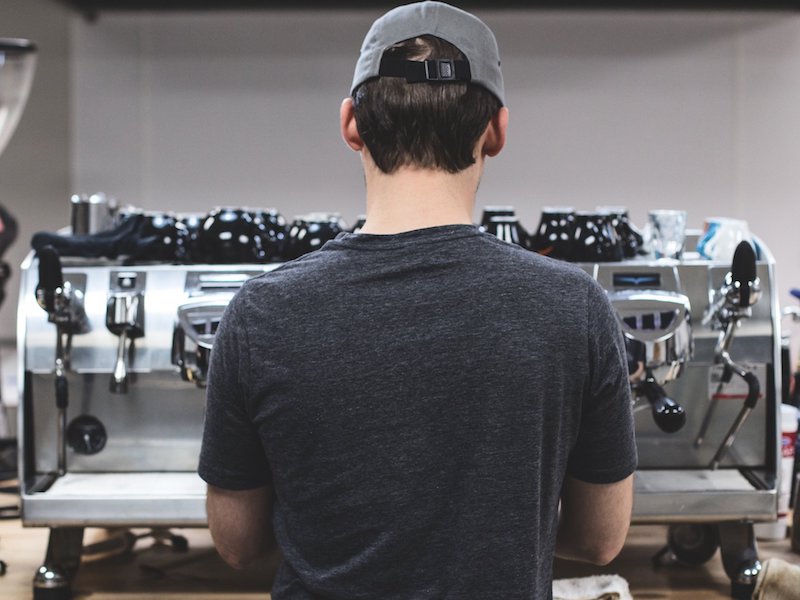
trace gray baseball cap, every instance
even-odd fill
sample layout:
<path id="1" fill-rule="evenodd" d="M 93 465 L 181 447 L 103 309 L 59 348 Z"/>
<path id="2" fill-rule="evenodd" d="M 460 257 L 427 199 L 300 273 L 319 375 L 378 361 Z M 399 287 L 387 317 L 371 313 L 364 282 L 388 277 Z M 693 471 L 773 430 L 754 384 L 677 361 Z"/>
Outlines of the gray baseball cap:
<path id="1" fill-rule="evenodd" d="M 497 43 L 493 33 L 486 24 L 470 13 L 441 2 L 426 1 L 400 6 L 390 11 L 374 22 L 366 36 L 362 45 L 351 88 L 351 95 L 359 85 L 370 79 L 381 76 L 406 76 L 407 81 L 470 81 L 489 90 L 505 105 L 504 88 Z M 456 46 L 466 56 L 466 65 L 454 64 L 462 61 L 417 61 L 406 70 L 406 65 L 382 65 L 383 52 L 392 45 L 423 35 L 431 35 L 442 39 Z"/>

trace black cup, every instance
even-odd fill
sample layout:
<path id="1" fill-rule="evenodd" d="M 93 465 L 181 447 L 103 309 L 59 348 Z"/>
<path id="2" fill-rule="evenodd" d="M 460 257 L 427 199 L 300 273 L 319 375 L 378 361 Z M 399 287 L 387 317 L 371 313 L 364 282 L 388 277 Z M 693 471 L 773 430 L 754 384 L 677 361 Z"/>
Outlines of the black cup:
<path id="1" fill-rule="evenodd" d="M 186 262 L 200 262 L 201 258 L 201 254 L 199 246 L 199 232 L 205 217 L 204 215 L 198 214 L 184 214 L 177 217 L 176 227 L 178 231 L 178 237 L 179 253 L 184 257 Z"/>
<path id="2" fill-rule="evenodd" d="M 574 210 L 570 207 L 544 207 L 542 211 L 539 225 L 530 238 L 529 248 L 537 253 L 554 258 L 565 260 L 572 260 L 573 254 L 573 243 L 575 223 L 575 217 Z"/>
<path id="3" fill-rule="evenodd" d="M 515 209 L 513 206 L 505 205 L 502 206 L 498 205 L 493 205 L 491 206 L 485 206 L 483 210 L 480 225 L 484 230 L 488 230 L 488 228 L 490 221 L 493 217 L 516 217 Z"/>
<path id="4" fill-rule="evenodd" d="M 284 254 L 287 241 L 287 225 L 283 216 L 273 209 L 249 209 L 252 220 L 252 241 L 254 260 L 259 263 L 281 260 Z"/>
<path id="5" fill-rule="evenodd" d="M 633 258 L 642 251 L 643 245 L 643 236 L 631 222 L 629 218 L 627 209 L 623 207 L 600 207 L 597 211 L 607 213 L 622 245 L 624 258 Z"/>
<path id="6" fill-rule="evenodd" d="M 252 236 L 254 228 L 252 215 L 247 211 L 239 208 L 223 207 L 217 207 L 209 212 L 204 219 L 198 233 L 198 245 L 201 262 L 224 264 L 246 263 L 255 262 L 255 250 Z"/>
<path id="7" fill-rule="evenodd" d="M 512 243 L 517 245 L 524 246 L 526 239 L 526 235 L 520 224 L 518 219 L 514 216 L 491 216 L 486 227 L 486 231 L 494 235 L 505 242 Z"/>
<path id="8" fill-rule="evenodd" d="M 296 217 L 289 230 L 285 256 L 286 260 L 292 260 L 319 249 L 326 242 L 333 239 L 340 233 L 346 230 L 346 226 L 340 216 L 336 213 L 312 213 L 308 215 Z"/>
<path id="9" fill-rule="evenodd" d="M 607 213 L 595 212 L 575 212 L 574 232 L 572 238 L 572 260 L 579 262 L 610 262 L 622 260 L 623 256 L 623 247 L 620 239 L 611 223 L 611 219 Z"/>
<path id="10" fill-rule="evenodd" d="M 484 207 L 479 228 L 484 231 L 497 235 L 496 227 L 491 224 L 497 217 L 516 219 L 516 229 L 513 242 L 523 247 L 528 248 L 529 244 L 529 235 L 518 219 L 514 207 L 509 205 L 492 205 Z M 498 236 L 504 239 L 507 237 L 502 234 Z"/>
<path id="11" fill-rule="evenodd" d="M 177 218 L 174 214 L 166 212 L 143 211 L 132 207 L 128 207 L 118 214 L 118 224 L 133 218 L 139 221 L 135 231 L 120 242 L 121 253 L 128 254 L 128 261 L 163 262 L 185 262 L 189 259 L 184 251 L 181 237 L 181 233 Z"/>

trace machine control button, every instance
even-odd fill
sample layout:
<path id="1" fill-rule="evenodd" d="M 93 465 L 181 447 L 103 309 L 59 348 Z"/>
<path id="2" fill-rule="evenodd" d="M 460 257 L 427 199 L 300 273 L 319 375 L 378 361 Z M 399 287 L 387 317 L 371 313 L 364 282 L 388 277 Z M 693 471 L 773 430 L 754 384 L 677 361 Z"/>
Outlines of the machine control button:
<path id="1" fill-rule="evenodd" d="M 132 290 L 136 288 L 137 278 L 137 274 L 134 272 L 122 272 L 117 274 L 117 285 L 120 290 Z"/>

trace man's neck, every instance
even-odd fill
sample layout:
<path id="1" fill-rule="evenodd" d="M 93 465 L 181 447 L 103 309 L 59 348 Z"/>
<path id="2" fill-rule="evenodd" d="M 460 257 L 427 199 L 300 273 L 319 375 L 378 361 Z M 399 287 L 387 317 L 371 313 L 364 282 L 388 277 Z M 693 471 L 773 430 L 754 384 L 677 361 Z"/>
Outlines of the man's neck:
<path id="1" fill-rule="evenodd" d="M 480 170 L 477 164 L 455 175 L 439 170 L 403 167 L 391 175 L 383 174 L 372 165 L 365 170 L 367 187 L 367 219 L 361 232 L 375 234 L 392 234 L 430 227 L 454 224 L 471 224 Z"/>

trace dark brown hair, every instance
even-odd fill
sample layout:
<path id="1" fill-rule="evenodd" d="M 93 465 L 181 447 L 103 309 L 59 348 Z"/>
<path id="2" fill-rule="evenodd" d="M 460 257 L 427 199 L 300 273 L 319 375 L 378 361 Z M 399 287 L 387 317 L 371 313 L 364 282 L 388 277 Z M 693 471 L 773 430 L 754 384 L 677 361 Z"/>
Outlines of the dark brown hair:
<path id="1" fill-rule="evenodd" d="M 456 174 L 474 164 L 475 145 L 491 119 L 503 106 L 494 95 L 483 87 L 465 82 L 440 82 L 409 83 L 398 77 L 381 77 L 366 81 L 353 92 L 355 118 L 358 131 L 378 168 L 383 172 L 389 174 L 404 166 L 441 169 Z M 385 55 L 394 59 L 415 60 L 438 59 L 464 59 L 464 55 L 453 45 L 437 37 L 426 35 L 402 42 L 386 50 Z"/>

